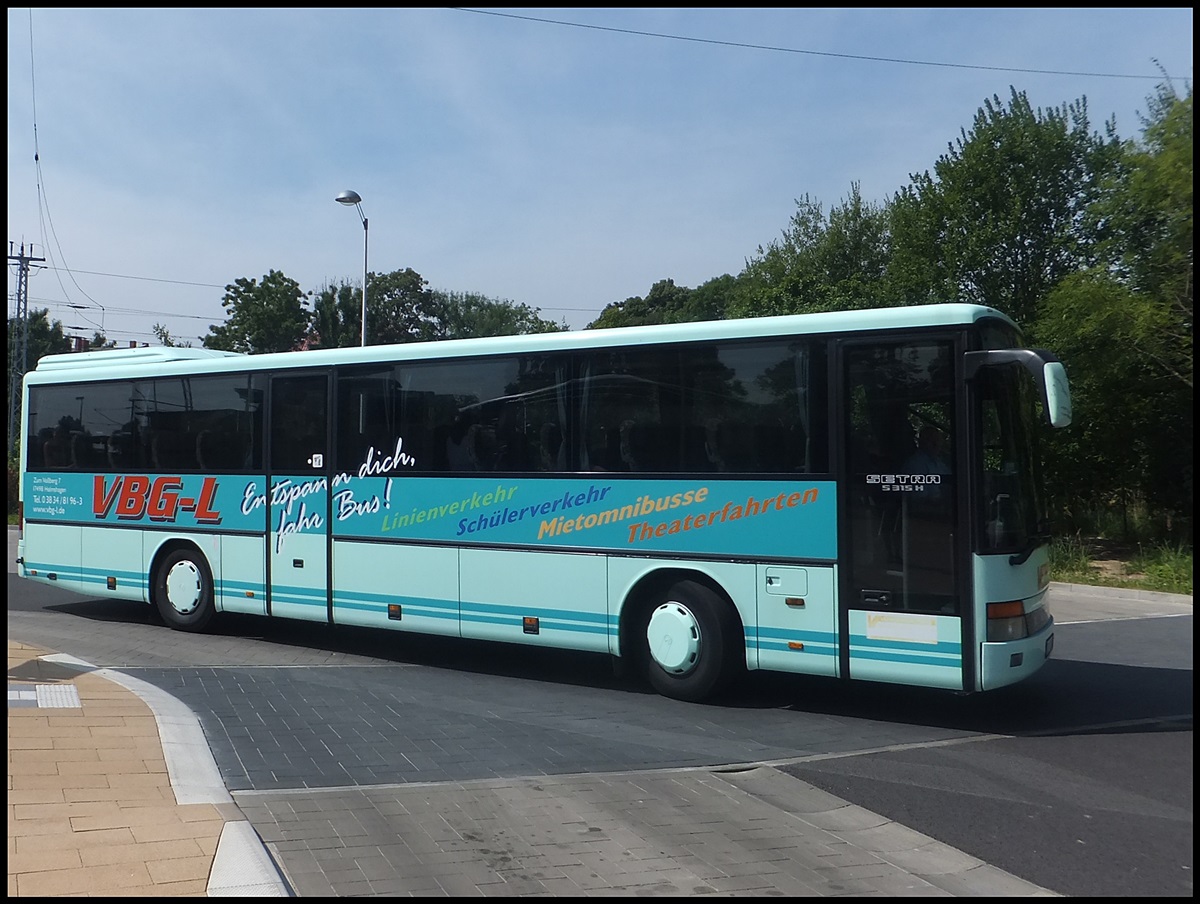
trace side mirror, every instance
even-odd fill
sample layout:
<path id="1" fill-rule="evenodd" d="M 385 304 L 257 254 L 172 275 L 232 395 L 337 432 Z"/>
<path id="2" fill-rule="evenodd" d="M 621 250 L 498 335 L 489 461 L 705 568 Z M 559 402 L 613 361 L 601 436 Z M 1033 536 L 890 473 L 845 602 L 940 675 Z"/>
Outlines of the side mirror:
<path id="1" fill-rule="evenodd" d="M 1069 426 L 1072 420 L 1072 410 L 1069 386 L 1064 366 L 1059 361 L 1051 361 L 1044 364 L 1042 381 L 1046 413 L 1051 425 L 1056 428 Z"/>
<path id="2" fill-rule="evenodd" d="M 1032 375 L 1037 384 L 1048 421 L 1054 428 L 1067 427 L 1072 421 L 1070 390 L 1065 368 L 1052 353 L 1041 349 L 1014 348 L 968 352 L 964 355 L 967 380 L 973 379 L 981 368 L 1013 364 L 1021 365 Z"/>

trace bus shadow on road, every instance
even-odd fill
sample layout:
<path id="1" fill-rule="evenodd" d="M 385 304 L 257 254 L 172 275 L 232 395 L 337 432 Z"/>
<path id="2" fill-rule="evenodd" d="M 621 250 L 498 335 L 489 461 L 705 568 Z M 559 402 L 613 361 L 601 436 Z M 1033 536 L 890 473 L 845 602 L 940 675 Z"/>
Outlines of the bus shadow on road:
<path id="1" fill-rule="evenodd" d="M 740 708 L 780 708 L 803 713 L 822 714 L 984 733 L 1014 735 L 1069 735 L 1103 730 L 1107 732 L 1144 731 L 1153 723 L 1163 730 L 1191 730 L 1193 707 L 1193 670 L 1056 659 L 1024 683 L 989 692 L 966 695 L 948 691 L 872 683 L 848 683 L 830 679 L 752 675 L 719 703 Z"/>
<path id="2" fill-rule="evenodd" d="M 748 673 L 728 691 L 699 708 L 777 709 L 995 734 L 1074 734 L 1102 727 L 1118 732 L 1123 724 L 1140 731 L 1156 721 L 1180 729 L 1190 725 L 1193 702 L 1192 670 L 1053 659 L 1037 674 L 1024 683 L 986 693 L 967 695 L 941 690 L 760 672 Z M 227 636 L 253 637 L 263 642 L 369 658 L 392 664 L 408 664 L 599 691 L 657 696 L 641 677 L 616 673 L 608 655 L 447 637 L 273 620 L 248 616 L 231 616 L 216 629 Z"/>
<path id="3" fill-rule="evenodd" d="M 280 651 L 280 664 L 295 664 L 294 652 L 297 647 L 315 653 L 311 665 L 335 665 L 338 655 L 393 665 L 416 665 L 568 685 L 652 693 L 637 680 L 618 676 L 608 655 L 407 632 L 225 613 L 216 617 L 205 632 L 189 635 L 201 649 L 207 639 L 242 639 L 268 645 Z M 113 625 L 143 626 L 163 631 L 165 636 L 178 640 L 180 635 L 170 630 L 153 607 L 142 602 L 101 598 L 80 599 L 77 595 L 63 592 L 63 602 L 52 602 L 43 608 L 76 619 Z M 260 651 L 255 658 L 261 663 L 263 655 Z"/>
<path id="4" fill-rule="evenodd" d="M 331 626 L 307 622 L 274 620 L 253 616 L 226 616 L 216 622 L 214 630 L 225 636 L 250 638 L 267 643 L 366 658 L 394 665 L 414 665 L 479 674 L 585 687 L 638 690 L 637 684 L 617 676 L 607 655 L 499 642 L 340 625 Z"/>
<path id="5" fill-rule="evenodd" d="M 1054 659 L 1026 682 L 994 691 L 965 696 L 951 691 L 753 671 L 703 708 L 789 711 L 974 732 L 1011 735 L 1076 734 L 1092 731 L 1144 731 L 1157 722 L 1163 730 L 1190 730 L 1193 707 L 1193 670 L 1064 659 Z M 416 665 L 600 691 L 654 696 L 654 691 L 639 677 L 616 674 L 608 655 L 420 634 L 227 614 L 216 619 L 208 633 L 195 636 L 201 645 L 204 637 L 243 638 L 280 648 L 282 662 L 294 662 L 287 650 L 301 647 L 316 654 L 313 664 L 334 664 L 323 654 L 336 654 L 389 664 Z M 158 613 L 146 603 L 100 598 L 82 599 L 64 594 L 64 600 L 45 607 L 79 619 L 115 624 L 162 626 Z"/>
<path id="6" fill-rule="evenodd" d="M 108 598 L 91 598 L 80 600 L 77 594 L 66 591 L 61 591 L 68 601 L 60 604 L 51 604 L 44 607 L 48 611 L 57 612 L 75 617 L 99 622 L 156 625 L 165 626 L 158 614 L 150 605 L 142 602 Z"/>

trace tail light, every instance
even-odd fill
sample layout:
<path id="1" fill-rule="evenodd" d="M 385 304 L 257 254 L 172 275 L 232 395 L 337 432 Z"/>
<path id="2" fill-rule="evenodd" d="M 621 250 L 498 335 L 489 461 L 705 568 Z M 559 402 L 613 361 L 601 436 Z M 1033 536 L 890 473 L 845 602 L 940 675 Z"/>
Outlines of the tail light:
<path id="1" fill-rule="evenodd" d="M 1051 619 L 1049 608 L 1046 603 L 1026 614 L 1023 603 L 1019 600 L 987 604 L 987 642 L 1001 642 L 1017 640 L 1031 636 L 1041 630 Z"/>

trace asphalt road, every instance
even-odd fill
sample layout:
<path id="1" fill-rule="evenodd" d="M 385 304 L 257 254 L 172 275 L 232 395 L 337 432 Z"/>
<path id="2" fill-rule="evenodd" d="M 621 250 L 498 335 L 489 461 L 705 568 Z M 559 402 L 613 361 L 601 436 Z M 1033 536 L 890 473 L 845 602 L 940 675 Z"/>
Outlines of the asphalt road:
<path id="1" fill-rule="evenodd" d="M 458 786 L 471 781 L 713 767 L 736 770 L 763 763 L 1052 891 L 1067 895 L 1192 895 L 1192 612 L 1190 598 L 1119 599 L 1104 592 L 1055 587 L 1051 599 L 1058 625 L 1054 660 L 1023 686 L 968 698 L 933 691 L 756 675 L 712 705 L 683 705 L 613 676 L 606 660 L 509 647 L 234 617 L 221 621 L 214 633 L 196 636 L 168 631 L 145 605 L 81 597 L 22 581 L 9 574 L 9 636 L 129 673 L 176 696 L 198 715 L 226 784 L 249 814 L 307 790 Z"/>

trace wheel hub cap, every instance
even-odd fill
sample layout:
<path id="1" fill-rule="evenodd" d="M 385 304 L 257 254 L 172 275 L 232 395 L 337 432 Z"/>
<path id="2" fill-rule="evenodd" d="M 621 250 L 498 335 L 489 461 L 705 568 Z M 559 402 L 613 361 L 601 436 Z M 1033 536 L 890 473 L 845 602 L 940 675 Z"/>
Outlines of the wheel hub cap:
<path id="1" fill-rule="evenodd" d="M 166 583 L 166 597 L 172 608 L 181 615 L 187 615 L 195 611 L 201 598 L 202 585 L 199 571 L 192 562 L 177 562 L 168 572 Z"/>
<path id="2" fill-rule="evenodd" d="M 674 602 L 668 602 L 658 607 L 651 615 L 647 630 L 650 654 L 655 662 L 666 671 L 673 674 L 683 674 L 692 668 L 698 659 L 701 643 L 700 627 L 695 617 L 686 607 Z"/>

